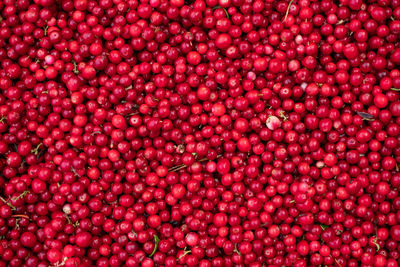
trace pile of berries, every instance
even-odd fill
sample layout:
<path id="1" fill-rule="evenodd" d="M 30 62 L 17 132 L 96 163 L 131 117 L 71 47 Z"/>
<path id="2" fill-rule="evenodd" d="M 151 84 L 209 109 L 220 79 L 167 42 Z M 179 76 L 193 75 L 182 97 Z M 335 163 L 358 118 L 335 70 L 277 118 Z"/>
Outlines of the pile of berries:
<path id="1" fill-rule="evenodd" d="M 322 266 L 355 266 L 397 267 L 400 260 L 400 0 L 15 0 L 0 0 L 0 267 L 165 266 L 211 267 Z"/>

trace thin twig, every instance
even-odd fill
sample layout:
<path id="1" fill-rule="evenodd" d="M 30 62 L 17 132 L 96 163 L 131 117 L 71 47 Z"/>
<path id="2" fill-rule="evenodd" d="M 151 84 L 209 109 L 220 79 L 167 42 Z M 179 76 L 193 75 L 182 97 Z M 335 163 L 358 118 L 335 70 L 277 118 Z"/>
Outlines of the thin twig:
<path id="1" fill-rule="evenodd" d="M 291 6 L 294 0 L 291 0 L 289 3 L 288 8 L 287 8 L 285 16 L 283 20 L 282 21 L 282 22 L 286 22 L 284 21 L 286 20 L 288 15 L 290 11 Z"/>
<path id="2" fill-rule="evenodd" d="M 10 202 L 5 200 L 4 198 L 0 196 L 0 200 L 11 208 L 11 210 L 16 210 L 15 206 L 13 206 Z"/>
<path id="3" fill-rule="evenodd" d="M 182 165 L 179 165 L 172 167 L 167 171 L 171 172 L 177 171 L 183 169 L 187 167 L 185 164 L 180 164 Z M 208 158 L 203 158 L 197 161 L 198 162 L 203 162 L 209 160 Z M 221 157 L 223 155 L 217 155 L 217 158 Z"/>
<path id="4" fill-rule="evenodd" d="M 10 217 L 17 218 L 24 218 L 30 220 L 29 216 L 22 214 L 16 214 L 18 215 L 13 215 Z"/>

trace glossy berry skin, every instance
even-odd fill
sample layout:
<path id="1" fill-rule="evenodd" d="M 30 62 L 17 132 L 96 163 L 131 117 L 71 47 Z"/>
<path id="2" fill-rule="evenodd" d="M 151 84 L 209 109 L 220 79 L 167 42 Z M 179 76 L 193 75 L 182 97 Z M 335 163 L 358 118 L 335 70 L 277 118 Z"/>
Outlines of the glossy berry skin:
<path id="1" fill-rule="evenodd" d="M 400 262 L 400 69 L 400 0 L 365 1 L 361 0 L 320 1 L 258 0 L 145 0 L 64 0 L 3 0 L 0 6 L 0 266 L 58 266 L 143 267 L 304 266 L 398 266 Z"/>

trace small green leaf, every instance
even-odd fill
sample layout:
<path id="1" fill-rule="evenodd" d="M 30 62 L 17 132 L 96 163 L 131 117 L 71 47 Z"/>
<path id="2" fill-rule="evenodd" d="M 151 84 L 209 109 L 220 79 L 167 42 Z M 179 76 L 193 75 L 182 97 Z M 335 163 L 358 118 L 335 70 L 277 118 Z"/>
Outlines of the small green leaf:
<path id="1" fill-rule="evenodd" d="M 320 226 L 322 229 L 323 230 L 327 229 L 328 228 L 330 227 L 327 225 L 321 224 Z"/>
<path id="2" fill-rule="evenodd" d="M 73 60 L 72 59 L 72 63 L 74 67 L 73 71 L 75 74 L 79 74 L 79 72 L 77 68 L 77 63 Z"/>
<path id="3" fill-rule="evenodd" d="M 153 250 L 149 257 L 152 257 L 154 255 L 158 248 L 158 245 L 160 241 L 159 237 L 156 235 L 154 236 L 155 244 L 154 248 Z"/>

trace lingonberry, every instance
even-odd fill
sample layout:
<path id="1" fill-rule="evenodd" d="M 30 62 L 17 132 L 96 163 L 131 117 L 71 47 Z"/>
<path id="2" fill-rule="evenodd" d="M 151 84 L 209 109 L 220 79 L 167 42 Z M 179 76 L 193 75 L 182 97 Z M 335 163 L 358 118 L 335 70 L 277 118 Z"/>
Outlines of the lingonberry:
<path id="1" fill-rule="evenodd" d="M 398 1 L 364 2 L 360 0 L 311 2 L 307 0 L 294 1 L 184 0 L 160 1 L 65 1 L 59 4 L 52 0 L 12 1 L 0 2 L 0 90 L 0 196 L 0 252 L 3 266 L 139 266 L 243 266 L 282 265 L 398 266 L 400 236 L 398 227 L 400 202 L 397 191 L 399 186 L 400 82 L 400 49 L 397 35 L 400 31 L 400 11 Z"/>

